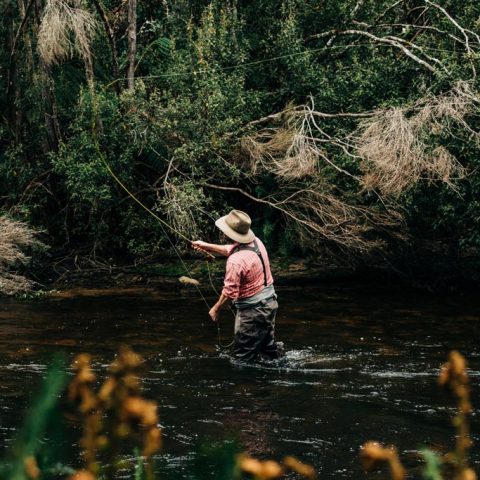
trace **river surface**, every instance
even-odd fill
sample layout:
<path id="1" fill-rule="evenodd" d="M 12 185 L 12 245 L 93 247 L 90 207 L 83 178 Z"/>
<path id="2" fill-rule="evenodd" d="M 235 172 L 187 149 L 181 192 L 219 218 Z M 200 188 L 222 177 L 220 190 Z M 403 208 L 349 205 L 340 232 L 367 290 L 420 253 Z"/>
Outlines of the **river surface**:
<path id="1" fill-rule="evenodd" d="M 480 299 L 470 295 L 439 296 L 376 284 L 338 285 L 278 288 L 280 308 L 277 319 L 277 338 L 285 342 L 287 361 L 282 367 L 267 365 L 243 367 L 235 364 L 229 354 L 218 349 L 216 328 L 207 318 L 205 306 L 193 290 L 183 289 L 156 291 L 133 289 L 102 291 L 81 291 L 35 301 L 1 300 L 0 307 L 0 443 L 3 452 L 12 443 L 25 410 L 38 387 L 53 352 L 64 351 L 70 361 L 79 351 L 93 354 L 95 370 L 101 377 L 121 345 L 128 344 L 145 358 L 144 395 L 158 402 L 164 445 L 156 465 L 163 477 L 188 478 L 191 465 L 201 447 L 234 439 L 243 450 L 257 457 L 279 459 L 287 453 L 315 466 L 321 478 L 376 478 L 375 474 L 366 477 L 357 459 L 360 445 L 370 439 L 397 445 L 404 461 L 415 477 L 419 477 L 418 449 L 426 445 L 446 452 L 454 443 L 454 431 L 449 420 L 454 412 L 452 400 L 436 386 L 439 368 L 451 349 L 458 349 L 468 357 L 474 402 L 472 464 L 480 471 L 480 388 Z M 231 341 L 232 316 L 227 310 L 221 319 L 222 341 Z"/>

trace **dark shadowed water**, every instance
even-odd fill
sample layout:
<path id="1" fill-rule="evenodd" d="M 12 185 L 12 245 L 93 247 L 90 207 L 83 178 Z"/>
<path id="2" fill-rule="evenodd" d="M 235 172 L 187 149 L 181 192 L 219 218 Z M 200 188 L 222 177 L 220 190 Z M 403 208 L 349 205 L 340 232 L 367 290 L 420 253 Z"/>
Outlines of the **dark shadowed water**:
<path id="1" fill-rule="evenodd" d="M 453 411 L 450 399 L 435 386 L 439 368 L 450 349 L 457 348 L 469 358 L 475 410 L 472 427 L 476 441 L 480 441 L 479 409 L 480 405 L 480 299 L 465 295 L 438 296 L 377 285 L 324 286 L 278 289 L 280 306 L 277 322 L 277 337 L 285 342 L 288 362 L 282 369 L 271 366 L 240 367 L 216 347 L 216 329 L 207 317 L 204 304 L 190 290 L 154 291 L 130 290 L 103 292 L 93 291 L 35 301 L 2 300 L 0 307 L 0 442 L 3 450 L 10 444 L 33 392 L 37 389 L 52 353 L 63 349 L 70 360 L 78 352 L 90 352 L 94 357 L 96 369 L 100 375 L 122 344 L 129 344 L 146 359 L 145 384 L 146 395 L 158 401 L 165 448 L 159 458 L 162 468 L 174 472 L 176 478 L 186 478 L 189 463 L 200 445 L 235 438 L 247 452 L 259 457 L 278 459 L 288 453 L 314 465 L 322 478 L 364 477 L 358 461 L 359 445 L 370 439 L 396 444 L 414 473 L 418 468 L 416 449 L 426 445 L 445 451 L 454 443 L 454 433 L 449 420 Z M 221 323 L 224 343 L 231 339 L 232 318 L 226 311 Z M 480 453 L 477 445 L 471 450 L 475 467 L 480 466 Z"/>

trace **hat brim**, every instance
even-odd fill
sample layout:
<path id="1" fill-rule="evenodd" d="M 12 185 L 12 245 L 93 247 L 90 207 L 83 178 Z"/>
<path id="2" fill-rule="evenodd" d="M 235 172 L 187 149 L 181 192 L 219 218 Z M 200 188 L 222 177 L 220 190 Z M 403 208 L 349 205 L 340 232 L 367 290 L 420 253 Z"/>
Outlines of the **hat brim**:
<path id="1" fill-rule="evenodd" d="M 222 217 L 215 221 L 215 224 L 226 236 L 239 243 L 250 243 L 255 239 L 255 235 L 251 229 L 245 234 L 241 234 L 232 229 L 226 222 L 227 215 Z"/>

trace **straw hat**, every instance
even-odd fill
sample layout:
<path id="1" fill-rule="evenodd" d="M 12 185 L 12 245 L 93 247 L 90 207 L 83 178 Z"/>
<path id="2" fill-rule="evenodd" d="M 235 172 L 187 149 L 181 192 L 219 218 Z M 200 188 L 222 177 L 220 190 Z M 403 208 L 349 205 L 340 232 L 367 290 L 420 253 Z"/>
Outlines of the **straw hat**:
<path id="1" fill-rule="evenodd" d="M 248 214 L 239 210 L 232 210 L 229 214 L 216 220 L 215 225 L 226 235 L 234 241 L 245 244 L 252 242 L 254 240 L 255 236 L 253 232 L 250 228 L 251 224 L 251 220 Z"/>

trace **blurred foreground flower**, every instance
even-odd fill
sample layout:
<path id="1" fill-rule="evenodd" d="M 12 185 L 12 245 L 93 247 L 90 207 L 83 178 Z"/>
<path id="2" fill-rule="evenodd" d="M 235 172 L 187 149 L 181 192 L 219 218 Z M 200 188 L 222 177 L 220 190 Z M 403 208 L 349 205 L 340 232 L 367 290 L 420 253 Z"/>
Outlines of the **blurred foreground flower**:
<path id="1" fill-rule="evenodd" d="M 68 388 L 68 399 L 76 404 L 83 424 L 83 433 L 81 441 L 86 469 L 76 473 L 72 479 L 79 480 L 95 479 L 100 473 L 100 463 L 107 466 L 107 478 L 113 477 L 121 462 L 120 459 L 122 442 L 129 440 L 142 443 L 142 454 L 147 463 L 146 473 L 148 478 L 154 478 L 150 458 L 161 448 L 161 432 L 158 426 L 157 404 L 141 397 L 141 382 L 139 371 L 142 364 L 141 357 L 128 348 L 123 348 L 109 368 L 110 375 L 100 387 L 97 394 L 94 389 L 96 377 L 91 368 L 91 357 L 86 354 L 78 355 L 72 365 L 75 375 Z M 99 458 L 101 451 L 106 455 L 99 463 Z"/>
<path id="2" fill-rule="evenodd" d="M 367 442 L 362 447 L 360 455 L 364 469 L 369 470 L 381 463 L 385 462 L 389 464 L 391 476 L 393 480 L 404 480 L 406 475 L 405 469 L 401 463 L 396 448 L 392 446 L 388 447 L 382 447 L 378 442 Z"/>
<path id="3" fill-rule="evenodd" d="M 468 416 L 472 411 L 472 406 L 470 398 L 470 385 L 467 370 L 467 360 L 457 351 L 451 351 L 447 361 L 441 368 L 438 381 L 439 385 L 448 389 L 457 400 L 457 413 L 452 422 L 456 430 L 456 439 L 455 450 L 444 455 L 443 460 L 436 454 L 430 450 L 424 450 L 420 452 L 427 465 L 424 477 L 442 479 L 442 464 L 452 465 L 454 469 L 454 480 L 477 480 L 477 474 L 468 466 L 468 450 L 473 445 L 470 437 Z M 360 458 L 365 469 L 369 470 L 382 463 L 389 463 L 392 480 L 404 480 L 406 476 L 406 471 L 400 461 L 395 447 L 383 447 L 378 442 L 368 441 L 361 447 Z"/>
<path id="4" fill-rule="evenodd" d="M 294 457 L 290 456 L 285 457 L 281 463 L 271 460 L 261 461 L 243 454 L 238 456 L 237 461 L 238 469 L 253 476 L 258 479 L 267 480 L 278 478 L 291 471 L 295 472 L 308 479 L 313 480 L 316 476 L 315 469 L 311 466 L 303 463 Z"/>

